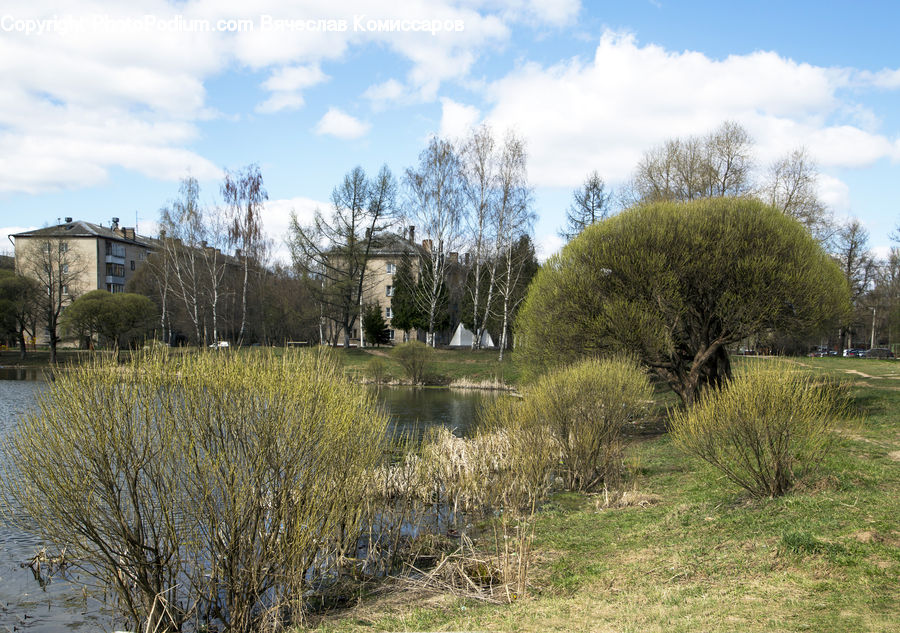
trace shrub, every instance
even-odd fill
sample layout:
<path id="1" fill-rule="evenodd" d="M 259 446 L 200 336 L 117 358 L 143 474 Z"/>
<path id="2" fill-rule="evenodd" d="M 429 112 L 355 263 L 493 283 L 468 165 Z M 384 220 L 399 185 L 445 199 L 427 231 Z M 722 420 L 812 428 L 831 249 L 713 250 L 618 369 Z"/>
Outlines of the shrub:
<path id="1" fill-rule="evenodd" d="M 785 495 L 800 479 L 812 473 L 832 445 L 834 420 L 848 408 L 847 391 L 845 386 L 824 380 L 787 364 L 777 363 L 766 366 L 757 365 L 737 377 L 721 390 L 707 390 L 693 408 L 674 411 L 670 416 L 670 429 L 673 440 L 685 452 L 698 456 L 722 472 L 731 481 L 756 497 Z"/>
<path id="2" fill-rule="evenodd" d="M 198 627 L 239 632 L 273 630 L 302 617 L 304 596 L 324 584 L 350 543 L 355 544 L 365 519 L 366 475 L 380 458 L 388 418 L 364 388 L 350 383 L 328 353 L 287 351 L 282 359 L 270 355 L 143 355 L 122 368 L 110 363 L 85 365 L 59 374 L 3 446 L 4 470 L 0 485 L 6 502 L 17 509 L 22 528 L 67 551 L 102 588 L 116 596 L 116 604 L 136 629 L 166 632 L 181 630 L 190 620 Z"/>
<path id="3" fill-rule="evenodd" d="M 392 351 L 392 356 L 402 367 L 407 377 L 412 383 L 416 384 L 423 383 L 429 361 L 434 351 L 425 344 L 419 341 L 409 341 L 396 346 Z"/>
<path id="4" fill-rule="evenodd" d="M 621 438 L 624 426 L 643 415 L 652 396 L 652 390 L 648 377 L 633 360 L 618 358 L 586 360 L 546 375 L 526 390 L 521 414 L 527 424 L 544 428 L 556 443 L 560 459 L 559 473 L 568 489 L 580 491 L 590 490 L 601 484 L 610 485 L 618 482 L 622 467 L 622 453 Z"/>
<path id="5" fill-rule="evenodd" d="M 368 371 L 373 381 L 377 384 L 381 384 L 390 380 L 390 375 L 388 372 L 388 367 L 386 361 L 380 357 L 375 356 L 368 362 Z"/>

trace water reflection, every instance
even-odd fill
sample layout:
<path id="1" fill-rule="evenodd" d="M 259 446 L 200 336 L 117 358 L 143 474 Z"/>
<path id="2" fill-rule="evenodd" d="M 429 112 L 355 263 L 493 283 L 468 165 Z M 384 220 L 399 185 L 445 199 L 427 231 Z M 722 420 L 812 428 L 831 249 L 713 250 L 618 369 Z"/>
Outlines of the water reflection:
<path id="1" fill-rule="evenodd" d="M 40 368 L 4 367 L 0 367 L 0 381 L 41 381 L 45 380 L 47 370 Z"/>
<path id="2" fill-rule="evenodd" d="M 445 426 L 458 436 L 465 436 L 473 433 L 477 420 L 478 409 L 486 402 L 497 397 L 496 392 L 471 390 L 453 390 L 441 388 L 427 388 L 385 387 L 378 390 L 378 398 L 386 407 L 392 418 L 392 430 L 409 434 L 413 437 L 421 437 L 427 428 L 436 425 Z"/>

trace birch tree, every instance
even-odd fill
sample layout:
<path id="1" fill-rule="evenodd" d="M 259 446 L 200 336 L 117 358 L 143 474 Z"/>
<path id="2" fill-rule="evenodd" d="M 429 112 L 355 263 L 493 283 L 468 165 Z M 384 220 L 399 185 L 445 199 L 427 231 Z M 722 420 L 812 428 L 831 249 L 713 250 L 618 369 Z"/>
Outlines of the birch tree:
<path id="1" fill-rule="evenodd" d="M 532 193 L 527 177 L 527 156 L 524 141 L 511 133 L 506 136 L 498 170 L 498 198 L 495 214 L 495 232 L 497 236 L 498 252 L 503 255 L 501 260 L 502 272 L 497 288 L 501 326 L 499 346 L 499 360 L 503 361 L 504 351 L 509 344 L 508 337 L 511 313 L 516 309 L 518 300 L 516 294 L 527 261 L 514 246 L 522 237 L 531 235 L 536 217 L 531 207 Z"/>
<path id="2" fill-rule="evenodd" d="M 167 261 L 164 269 L 172 278 L 172 292 L 182 303 L 192 327 L 195 341 L 205 345 L 201 317 L 201 303 L 203 295 L 202 269 L 201 251 L 204 239 L 203 214 L 199 201 L 199 183 L 195 178 L 188 176 L 182 179 L 179 191 L 180 197 L 160 211 L 160 241 L 163 254 Z"/>
<path id="3" fill-rule="evenodd" d="M 422 256 L 425 260 L 420 269 L 420 291 L 417 298 L 427 321 L 427 345 L 436 346 L 435 333 L 438 317 L 443 307 L 442 303 L 448 295 L 446 274 L 450 264 L 450 252 L 457 251 L 462 241 L 462 227 L 464 219 L 464 196 L 461 175 L 461 167 L 458 155 L 450 142 L 434 137 L 420 154 L 418 166 L 406 170 L 406 212 L 411 222 L 421 228 L 426 247 Z"/>
<path id="4" fill-rule="evenodd" d="M 226 172 L 221 191 L 227 208 L 228 226 L 227 236 L 229 245 L 235 249 L 235 256 L 241 263 L 243 275 L 241 290 L 241 315 L 237 341 L 239 345 L 243 342 L 247 321 L 247 302 L 251 265 L 258 274 L 259 265 L 264 258 L 264 252 L 267 244 L 263 232 L 261 213 L 264 204 L 268 196 L 258 164 L 252 164 L 235 173 Z"/>
<path id="5" fill-rule="evenodd" d="M 472 247 L 472 267 L 473 283 L 467 284 L 467 305 L 471 305 L 472 313 L 464 317 L 464 321 L 471 323 L 474 334 L 471 349 L 479 349 L 486 324 L 486 317 L 490 312 L 493 287 L 492 282 L 495 270 L 486 275 L 490 281 L 486 284 L 482 282 L 486 272 L 484 268 L 493 264 L 493 260 L 490 256 L 490 246 L 493 240 L 491 233 L 492 223 L 497 194 L 496 187 L 497 176 L 496 169 L 495 140 L 491 128 L 484 125 L 473 130 L 461 148 L 460 157 L 463 190 L 468 212 L 465 216 Z"/>

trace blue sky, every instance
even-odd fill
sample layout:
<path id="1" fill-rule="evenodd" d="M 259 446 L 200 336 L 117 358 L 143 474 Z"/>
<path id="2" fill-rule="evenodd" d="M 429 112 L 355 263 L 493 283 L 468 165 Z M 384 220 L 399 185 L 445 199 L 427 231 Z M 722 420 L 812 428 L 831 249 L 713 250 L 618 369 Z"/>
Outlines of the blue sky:
<path id="1" fill-rule="evenodd" d="M 260 163 L 270 198 L 263 221 L 276 241 L 283 237 L 290 210 L 308 218 L 317 205 L 326 206 L 331 189 L 357 164 L 374 173 L 385 162 L 399 177 L 414 161 L 431 133 L 456 138 L 474 124 L 488 122 L 499 132 L 511 127 L 527 140 L 538 221 L 535 234 L 545 256 L 559 246 L 557 235 L 573 189 L 595 168 L 614 189 L 626 181 L 642 152 L 669 137 L 706 133 L 728 118 L 744 125 L 755 139 L 755 159 L 761 169 L 800 145 L 820 164 L 819 192 L 838 218 L 859 217 L 870 232 L 870 243 L 881 256 L 891 244 L 888 235 L 900 221 L 900 47 L 894 30 L 900 21 L 900 2 L 692 2 L 668 0 L 579 3 L 575 0 L 413 0 L 403 3 L 268 0 L 252 3 L 231 0 L 44 2 L 7 0 L 0 7 L 0 223 L 2 233 L 49 224 L 66 215 L 106 224 L 114 215 L 149 232 L 160 208 L 177 193 L 178 179 L 189 172 L 200 179 L 205 201 L 215 202 L 222 170 Z M 380 18 L 418 27 L 438 21 L 437 33 L 385 28 L 368 22 Z M 294 31 L 274 27 L 274 20 L 293 20 Z M 242 31 L 230 30 L 229 19 L 246 21 Z"/>

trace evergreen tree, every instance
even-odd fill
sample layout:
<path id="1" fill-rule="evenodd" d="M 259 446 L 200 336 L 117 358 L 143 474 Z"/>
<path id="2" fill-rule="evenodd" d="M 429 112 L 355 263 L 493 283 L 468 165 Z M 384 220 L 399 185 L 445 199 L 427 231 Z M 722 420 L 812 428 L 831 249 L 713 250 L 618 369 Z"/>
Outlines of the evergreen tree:
<path id="1" fill-rule="evenodd" d="M 599 175 L 597 171 L 593 171 L 587 178 L 582 186 L 573 192 L 573 202 L 567 212 L 566 225 L 565 229 L 559 233 L 561 237 L 569 241 L 581 233 L 588 226 L 609 216 L 611 193 L 606 190 L 604 181 Z"/>
<path id="2" fill-rule="evenodd" d="M 362 325 L 367 343 L 377 346 L 390 343 L 390 338 L 385 320 L 381 308 L 378 304 L 369 304 L 364 307 Z"/>

